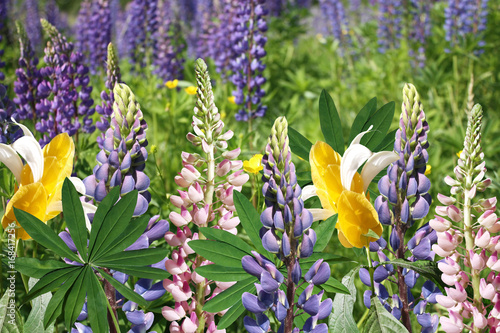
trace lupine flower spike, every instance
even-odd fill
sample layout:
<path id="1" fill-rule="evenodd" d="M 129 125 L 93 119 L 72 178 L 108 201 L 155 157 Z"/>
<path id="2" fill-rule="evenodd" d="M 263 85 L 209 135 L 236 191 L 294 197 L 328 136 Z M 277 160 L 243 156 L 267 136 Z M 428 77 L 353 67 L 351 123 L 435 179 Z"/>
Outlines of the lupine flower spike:
<path id="1" fill-rule="evenodd" d="M 445 258 L 437 264 L 442 273 L 442 280 L 451 287 L 445 289 L 447 295 L 437 296 L 436 301 L 448 310 L 448 316 L 443 315 L 440 319 L 441 327 L 446 333 L 460 332 L 464 329 L 475 333 L 484 331 L 495 332 L 500 325 L 500 290 L 498 282 L 500 278 L 500 265 L 498 260 L 500 223 L 495 213 L 497 199 L 493 197 L 488 199 L 477 199 L 477 192 L 483 192 L 491 184 L 491 180 L 485 177 L 486 169 L 481 144 L 481 130 L 483 113 L 480 105 L 476 104 L 468 114 L 468 124 L 463 148 L 454 171 L 456 177 L 448 176 L 444 180 L 451 188 L 451 196 L 438 195 L 438 199 L 444 206 L 437 206 L 435 219 L 430 221 L 431 227 L 437 231 L 438 243 L 433 246 L 433 251 Z M 465 239 L 465 247 L 459 246 Z"/>
<path id="2" fill-rule="evenodd" d="M 327 324 L 318 324 L 318 320 L 328 317 L 332 309 L 332 300 L 328 298 L 322 301 L 323 291 L 313 295 L 313 288 L 326 282 L 330 277 L 330 266 L 321 259 L 317 260 L 304 275 L 300 265 L 300 259 L 311 256 L 317 237 L 312 227 L 313 215 L 304 207 L 301 188 L 298 184 L 294 165 L 291 161 L 291 151 L 288 145 L 287 122 L 284 117 L 280 117 L 274 123 L 262 161 L 264 166 L 263 187 L 266 208 L 261 215 L 262 228 L 260 232 L 264 249 L 277 255 L 286 268 L 287 274 L 286 278 L 270 260 L 255 252 L 250 256 L 243 256 L 242 265 L 245 271 L 259 279 L 260 284 L 256 283 L 257 295 L 246 292 L 242 295 L 242 303 L 247 310 L 255 314 L 256 318 L 244 317 L 244 325 L 249 333 L 268 332 L 270 327 L 270 319 L 265 313 L 272 310 L 280 325 L 278 332 L 290 333 L 302 330 L 306 332 L 328 332 Z M 302 328 L 294 327 L 294 319 L 299 308 L 309 315 Z M 299 285 L 307 284 L 296 301 L 296 293 Z M 284 289 L 280 288 L 283 283 Z"/>
<path id="3" fill-rule="evenodd" d="M 406 84 L 403 90 L 403 100 L 399 128 L 396 133 L 394 149 L 400 158 L 387 168 L 387 174 L 380 179 L 378 186 L 381 195 L 375 201 L 375 207 L 382 224 L 390 226 L 392 231 L 389 236 L 389 243 L 382 238 L 370 244 L 370 251 L 376 252 L 380 261 L 388 261 L 388 256 L 409 261 L 426 260 L 434 260 L 434 254 L 431 250 L 431 245 L 437 241 L 436 233 L 426 224 L 416 231 L 413 237 L 406 244 L 405 236 L 414 223 L 420 221 L 427 215 L 431 201 L 429 193 L 431 184 L 426 175 L 426 164 L 428 160 L 428 149 L 427 135 L 429 128 L 417 89 L 411 84 Z M 414 299 L 411 289 L 416 285 L 419 275 L 414 271 L 391 265 L 378 266 L 374 273 L 374 289 L 382 304 L 411 332 L 410 314 L 412 310 L 415 314 L 423 332 L 435 332 L 438 324 L 438 317 L 424 312 L 428 303 L 436 303 L 435 298 L 439 291 L 432 281 L 425 281 L 422 290 L 422 300 L 417 304 L 418 300 Z M 360 269 L 360 278 L 366 285 L 372 286 L 367 269 Z M 371 307 L 370 300 L 373 291 L 365 291 L 364 300 L 367 307 Z M 383 282 L 394 283 L 394 288 L 386 288 Z M 388 290 L 398 290 L 396 294 L 390 295 Z"/>
<path id="4" fill-rule="evenodd" d="M 196 63 L 197 98 L 192 124 L 194 132 L 187 135 L 187 139 L 195 146 L 201 147 L 204 155 L 182 152 L 183 168 L 174 181 L 185 190 L 179 190 L 179 195 L 171 195 L 171 203 L 181 211 L 171 211 L 169 216 L 171 223 L 178 227 L 176 232 L 167 232 L 165 236 L 166 242 L 175 248 L 171 259 L 166 261 L 165 267 L 174 277 L 163 281 L 165 289 L 172 294 L 175 302 L 174 308 L 166 306 L 162 309 L 163 316 L 170 322 L 170 332 L 196 332 L 225 332 L 225 330 L 215 330 L 214 314 L 203 311 L 204 303 L 232 285 L 232 282 L 211 282 L 193 271 L 197 267 L 212 263 L 199 256 L 189 258 L 194 252 L 189 246 L 189 240 L 205 237 L 197 233 L 192 233 L 188 225 L 192 222 L 199 227 L 211 226 L 236 234 L 239 218 L 234 216 L 235 209 L 233 199 L 233 191 L 239 191 L 250 177 L 241 170 L 243 163 L 237 159 L 241 149 L 227 151 L 227 142 L 233 135 L 232 131 L 223 131 L 224 126 L 217 108 L 214 103 L 214 97 L 207 66 L 203 60 L 198 59 Z M 192 264 L 188 265 L 189 260 Z"/>

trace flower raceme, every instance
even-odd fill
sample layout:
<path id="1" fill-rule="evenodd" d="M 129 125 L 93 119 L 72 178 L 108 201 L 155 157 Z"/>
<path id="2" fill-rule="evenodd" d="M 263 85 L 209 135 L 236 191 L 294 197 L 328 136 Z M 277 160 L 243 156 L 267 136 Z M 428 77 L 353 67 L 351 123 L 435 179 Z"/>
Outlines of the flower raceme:
<path id="1" fill-rule="evenodd" d="M 319 141 L 312 146 L 310 153 L 311 173 L 314 186 L 304 188 L 306 198 L 316 194 L 322 203 L 323 209 L 311 209 L 314 220 L 326 219 L 338 212 L 338 220 L 336 227 L 339 233 L 339 241 L 346 247 L 355 247 L 359 248 L 366 247 L 377 238 L 367 236 L 371 230 L 380 237 L 382 233 L 382 226 L 378 218 L 377 212 L 371 204 L 367 192 L 368 186 L 373 178 L 390 164 L 398 159 L 398 155 L 393 152 L 386 151 L 374 153 L 358 142 L 367 131 L 359 134 L 352 142 L 343 157 L 326 143 Z M 356 171 L 364 162 L 365 164 L 360 174 Z"/>
<path id="2" fill-rule="evenodd" d="M 11 222 L 17 222 L 14 212 L 14 207 L 25 211 L 45 222 L 53 218 L 62 211 L 61 190 L 65 178 L 71 176 L 75 147 L 73 141 L 67 133 L 62 133 L 54 137 L 42 150 L 39 144 L 32 134 L 24 125 L 16 124 L 23 129 L 24 135 L 11 145 L 0 144 L 0 162 L 4 163 L 15 176 L 18 186 L 15 193 L 7 205 L 2 221 L 2 225 L 5 229 Z M 16 231 L 16 237 L 25 240 L 31 238 L 20 226 Z M 83 185 L 78 178 L 71 177 L 72 182 L 81 190 Z M 26 162 L 24 166 L 19 154 Z"/>

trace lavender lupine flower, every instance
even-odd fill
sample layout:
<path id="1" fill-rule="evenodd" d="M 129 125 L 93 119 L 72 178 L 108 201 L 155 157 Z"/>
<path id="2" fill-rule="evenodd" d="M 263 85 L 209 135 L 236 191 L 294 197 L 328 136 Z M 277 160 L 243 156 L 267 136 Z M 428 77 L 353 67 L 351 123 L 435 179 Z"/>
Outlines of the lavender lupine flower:
<path id="1" fill-rule="evenodd" d="M 91 0 L 83 0 L 80 5 L 80 8 L 78 14 L 74 32 L 76 36 L 76 49 L 83 54 L 88 54 L 90 49 L 91 37 L 90 37 L 93 30 L 91 25 L 92 9 L 92 5 Z"/>
<path id="2" fill-rule="evenodd" d="M 393 48 L 395 49 L 399 48 L 399 43 L 402 36 L 402 27 L 403 5 L 401 0 L 379 0 L 378 32 L 378 42 L 379 46 L 378 51 L 381 53 L 385 53 L 389 49 Z"/>
<path id="3" fill-rule="evenodd" d="M 121 82 L 121 75 L 119 66 L 119 62 L 116 50 L 112 43 L 109 43 L 108 47 L 107 64 L 107 79 L 105 83 L 106 89 L 101 92 L 102 104 L 96 106 L 97 113 L 101 115 L 100 120 L 96 122 L 96 127 L 103 133 L 97 137 L 97 142 L 100 149 L 102 149 L 105 138 L 105 133 L 109 127 L 109 123 L 113 112 L 113 105 L 114 101 L 113 90 L 115 84 Z"/>
<path id="4" fill-rule="evenodd" d="M 65 19 L 61 16 L 61 13 L 57 4 L 55 0 L 47 0 L 45 6 L 45 19 L 59 30 L 63 30 L 63 29 L 67 28 L 67 23 Z"/>
<path id="5" fill-rule="evenodd" d="M 6 27 L 8 10 L 8 3 L 4 1 L 3 0 L 0 4 L 0 43 L 2 42 L 5 36 L 4 35 L 4 30 Z M 5 63 L 1 59 L 2 58 L 4 54 L 4 50 L 0 49 L 0 82 L 5 80 L 5 75 L 1 70 L 4 66 L 5 68 Z"/>
<path id="6" fill-rule="evenodd" d="M 158 30 L 155 35 L 157 51 L 153 55 L 153 63 L 155 67 L 153 73 L 157 75 L 165 82 L 177 79 L 182 79 L 183 65 L 184 59 L 180 56 L 185 47 L 180 38 L 180 28 L 178 21 L 175 17 L 173 9 L 173 5 L 171 0 L 164 0 L 158 9 L 159 15 L 159 25 Z"/>
<path id="7" fill-rule="evenodd" d="M 451 48 L 460 43 L 465 41 L 470 34 L 475 37 L 480 32 L 484 30 L 487 16 L 487 0 L 473 1 L 475 0 L 449 0 L 447 9 L 445 7 L 445 21 L 444 25 L 445 31 L 445 39 L 449 44 L 449 48 L 445 48 L 445 52 L 450 52 Z M 484 42 L 480 41 L 478 45 L 480 47 L 484 46 Z"/>
<path id="8" fill-rule="evenodd" d="M 491 180 L 485 177 L 486 169 L 481 145 L 482 109 L 477 103 L 468 114 L 468 121 L 463 150 L 454 171 L 456 177 L 448 176 L 444 180 L 451 188 L 451 196 L 438 195 L 438 200 L 444 205 L 435 207 L 437 215 L 429 224 L 437 231 L 438 243 L 433 246 L 433 251 L 445 258 L 437 264 L 442 273 L 442 281 L 451 287 L 445 289 L 448 296 L 437 296 L 437 302 L 447 308 L 449 314 L 441 316 L 440 321 L 442 328 L 445 332 L 455 332 L 465 330 L 476 333 L 486 331 L 493 332 L 500 327 L 500 285 L 500 263 L 498 256 L 500 248 L 500 223 L 495 212 L 496 208 L 497 198 L 477 199 L 477 192 L 483 192 L 491 184 Z"/>
<path id="9" fill-rule="evenodd" d="M 418 93 L 413 85 L 407 83 L 403 90 L 403 102 L 399 128 L 396 134 L 394 149 L 400 156 L 399 160 L 388 167 L 387 174 L 380 179 L 378 187 L 381 194 L 375 201 L 375 206 L 381 223 L 392 226 L 392 232 L 389 238 L 389 247 L 386 241 L 382 238 L 370 245 L 370 250 L 378 254 L 380 262 L 388 261 L 387 255 L 383 251 L 389 252 L 396 258 L 412 261 L 421 260 L 433 260 L 434 254 L 431 250 L 431 245 L 437 241 L 436 234 L 427 224 L 417 230 L 409 242 L 405 245 L 405 236 L 410 227 L 417 221 L 421 220 L 427 215 L 431 201 L 429 193 L 431 183 L 425 175 L 426 165 L 428 158 L 427 149 L 429 145 L 427 141 L 427 133 L 429 129 Z M 377 267 L 374 273 L 375 289 L 381 301 L 394 316 L 399 320 L 411 331 L 410 312 L 413 309 L 418 318 L 428 318 L 419 320 L 423 332 L 434 332 L 437 328 L 437 316 L 432 317 L 425 315 L 425 304 L 430 303 L 435 303 L 435 296 L 425 296 L 416 309 L 417 300 L 413 299 L 411 290 L 416 284 L 419 274 L 411 270 L 386 265 Z M 386 279 L 398 286 L 398 293 L 389 295 L 385 286 L 381 284 Z M 361 269 L 360 274 L 361 278 L 367 285 L 371 285 L 367 269 Z M 433 295 L 440 291 L 429 281 L 425 285 L 427 290 L 433 290 Z M 370 305 L 371 291 L 365 291 L 365 304 Z"/>
<path id="10" fill-rule="evenodd" d="M 26 15 L 25 24 L 27 35 L 30 40 L 31 44 L 35 50 L 39 49 L 42 42 L 42 35 L 40 21 L 39 9 L 38 5 L 39 1 L 35 0 L 25 0 L 24 7 L 26 11 Z"/>
<path id="11" fill-rule="evenodd" d="M 65 37 L 53 26 L 42 18 L 42 26 L 50 38 L 45 49 L 44 59 L 47 66 L 40 69 L 43 80 L 38 86 L 38 96 L 40 100 L 36 106 L 38 120 L 35 126 L 36 130 L 42 133 L 46 133 L 41 141 L 41 145 L 46 143 L 59 133 L 66 132 L 71 136 L 75 135 L 79 132 L 92 133 L 95 129 L 95 125 L 93 125 L 92 116 L 95 110 L 92 108 L 93 100 L 90 96 L 92 88 L 89 84 L 88 69 L 83 63 L 83 54 L 74 50 L 73 44 L 67 41 Z"/>
<path id="12" fill-rule="evenodd" d="M 111 41 L 111 35 L 112 31 L 110 6 L 108 0 L 99 0 L 93 2 L 91 8 L 89 39 L 89 52 L 88 57 L 92 73 L 95 73 L 99 71 L 104 67 L 106 59 L 108 45 Z"/>
<path id="13" fill-rule="evenodd" d="M 212 1 L 204 0 L 198 0 L 196 3 L 196 13 L 195 20 L 192 27 L 192 34 L 195 35 L 190 37 L 197 41 L 195 47 L 196 48 L 195 53 L 197 58 L 202 58 L 213 57 L 214 46 L 212 37 L 215 33 L 215 24 L 212 20 L 212 18 L 215 14 L 215 9 Z M 226 25 L 228 22 L 224 22 Z"/>
<path id="14" fill-rule="evenodd" d="M 247 121 L 257 117 L 263 117 L 268 107 L 261 104 L 261 99 L 266 94 L 262 87 L 266 80 L 262 75 L 262 71 L 266 68 L 261 59 L 267 54 L 264 49 L 267 39 L 264 34 L 267 30 L 267 25 L 265 18 L 267 11 L 264 6 L 265 0 L 239 0 L 237 4 L 236 13 L 234 23 L 234 31 L 231 37 L 235 58 L 231 60 L 231 65 L 233 72 L 231 79 L 237 90 L 233 91 L 233 96 L 235 96 L 235 102 L 241 107 L 236 116 L 237 121 Z"/>
<path id="15" fill-rule="evenodd" d="M 0 83 L 0 144 L 10 144 L 12 143 L 23 135 L 22 131 L 19 127 L 12 124 L 11 119 L 15 110 L 15 107 L 11 100 L 9 100 L 7 93 L 6 87 Z"/>
<path id="16" fill-rule="evenodd" d="M 22 26 L 19 22 L 16 22 L 17 31 L 19 37 L 20 51 L 19 68 L 16 69 L 16 74 L 17 78 L 14 84 L 14 90 L 16 97 L 12 100 L 17 106 L 15 118 L 19 120 L 32 119 L 33 121 L 37 121 L 37 114 L 36 105 L 40 100 L 37 89 L 42 79 L 42 75 L 37 67 L 39 60 L 31 46 L 31 44 Z"/>
<path id="17" fill-rule="evenodd" d="M 480 5 L 478 5 L 478 12 L 476 16 L 475 17 L 474 26 L 474 30 L 477 35 L 481 36 L 481 35 L 486 29 L 488 13 L 488 4 L 489 0 L 480 0 Z M 484 52 L 483 48 L 485 45 L 485 41 L 481 39 L 478 43 L 478 48 L 475 53 L 478 55 L 482 54 Z"/>
<path id="18" fill-rule="evenodd" d="M 320 0 L 320 7 L 324 18 L 326 22 L 328 22 L 326 34 L 331 35 L 338 41 L 343 49 L 347 48 L 351 43 L 351 39 L 349 33 L 349 24 L 342 1 L 338 0 Z"/>
<path id="19" fill-rule="evenodd" d="M 129 57 L 132 64 L 139 63 L 143 68 L 146 64 L 145 60 L 146 50 L 146 46 L 147 28 L 145 22 L 146 14 L 146 0 L 133 0 L 129 8 L 127 20 L 129 23 L 125 35 L 126 36 L 127 54 Z"/>
<path id="20" fill-rule="evenodd" d="M 222 2 L 222 9 L 219 13 L 218 22 L 214 32 L 212 38 L 213 53 L 210 55 L 214 60 L 217 72 L 221 74 L 223 78 L 227 77 L 230 70 L 230 62 L 233 57 L 234 52 L 231 40 L 228 36 L 232 36 L 234 32 L 235 26 L 233 21 L 235 17 L 235 10 L 231 0 L 226 0 Z"/>
<path id="21" fill-rule="evenodd" d="M 291 152 L 288 145 L 287 122 L 284 117 L 279 117 L 274 123 L 262 161 L 264 172 L 262 179 L 264 183 L 262 191 L 265 198 L 266 207 L 261 216 L 262 228 L 260 232 L 264 248 L 271 253 L 276 253 L 287 269 L 287 280 L 270 260 L 255 252 L 250 256 L 243 256 L 242 265 L 245 271 L 259 279 L 260 284 L 256 284 L 257 296 L 246 292 L 242 296 L 242 302 L 245 308 L 256 315 L 256 319 L 247 316 L 244 320 L 245 328 L 250 332 L 267 332 L 270 325 L 269 319 L 264 313 L 269 310 L 273 311 L 280 324 L 279 332 L 297 332 L 301 329 L 305 332 L 328 332 L 327 324 L 318 324 L 317 321 L 328 317 L 332 310 L 332 299 L 322 301 L 323 291 L 313 295 L 313 288 L 326 282 L 330 277 L 330 266 L 321 259 L 316 261 L 307 272 L 302 272 L 299 259 L 308 257 L 312 254 L 317 234 L 310 228 L 314 217 L 304 206 L 301 196 L 302 190 L 298 184 L 294 165 L 291 161 Z M 294 328 L 294 318 L 299 308 L 310 316 L 302 328 Z M 300 294 L 296 302 L 295 295 L 302 279 L 309 285 Z M 279 288 L 282 283 L 285 287 L 286 292 Z"/>
<path id="22" fill-rule="evenodd" d="M 285 6 L 287 1 L 281 0 L 268 0 L 266 3 L 270 15 L 273 16 L 277 17 L 280 16 Z"/>
<path id="23" fill-rule="evenodd" d="M 143 172 L 148 155 L 146 148 L 147 144 L 146 135 L 147 125 L 144 119 L 140 106 L 136 101 L 135 96 L 128 86 L 122 83 L 115 83 L 113 91 L 113 111 L 110 121 L 110 125 L 105 134 L 105 138 L 102 144 L 103 148 L 97 156 L 98 165 L 94 169 L 92 175 L 83 180 L 86 187 L 86 195 L 92 198 L 96 203 L 101 202 L 111 189 L 119 185 L 122 195 L 136 189 L 139 193 L 136 206 L 134 212 L 134 216 L 139 216 L 147 211 L 151 196 L 148 190 L 150 182 L 149 177 Z"/>
<path id="24" fill-rule="evenodd" d="M 409 16 L 411 19 L 410 30 L 409 28 L 408 38 L 410 42 L 410 48 L 409 53 L 413 60 L 420 68 L 424 67 L 426 58 L 425 53 L 426 40 L 430 33 L 431 26 L 430 17 L 432 2 L 412 0 L 410 2 Z"/>
<path id="25" fill-rule="evenodd" d="M 189 240 L 200 238 L 198 233 L 193 233 L 187 225 L 191 222 L 200 227 L 210 226 L 236 234 L 239 218 L 234 215 L 233 191 L 239 191 L 250 177 L 241 170 L 243 162 L 237 159 L 241 149 L 226 152 L 228 141 L 233 135 L 232 131 L 223 131 L 224 126 L 217 108 L 214 103 L 214 97 L 206 63 L 200 58 L 196 62 L 197 97 L 192 124 L 194 132 L 187 135 L 187 139 L 196 146 L 201 147 L 204 155 L 182 152 L 183 168 L 174 181 L 185 190 L 179 190 L 179 196 L 174 195 L 170 197 L 171 203 L 181 211 L 171 211 L 169 217 L 171 223 L 177 226 L 177 233 L 167 232 L 165 236 L 166 242 L 175 248 L 170 259 L 165 262 L 166 269 L 173 275 L 172 279 L 166 279 L 163 283 L 166 290 L 172 294 L 175 302 L 174 308 L 166 306 L 162 309 L 163 316 L 170 322 L 170 332 L 215 332 L 214 314 L 203 311 L 203 306 L 206 301 L 231 286 L 235 282 L 211 282 L 195 272 L 195 268 L 212 263 L 199 255 L 187 257 L 195 253 L 189 246 Z M 188 261 L 193 262 L 189 267 Z"/>

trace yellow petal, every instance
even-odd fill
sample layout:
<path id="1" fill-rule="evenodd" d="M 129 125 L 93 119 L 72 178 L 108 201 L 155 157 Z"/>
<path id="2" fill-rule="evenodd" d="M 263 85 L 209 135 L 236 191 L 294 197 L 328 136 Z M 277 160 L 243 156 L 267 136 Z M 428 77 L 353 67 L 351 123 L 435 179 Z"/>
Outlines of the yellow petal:
<path id="1" fill-rule="evenodd" d="M 178 84 L 178 79 L 176 79 L 172 81 L 167 81 L 165 84 L 166 87 L 170 89 L 176 88 Z"/>
<path id="2" fill-rule="evenodd" d="M 184 89 L 187 94 L 191 95 L 195 95 L 197 92 L 197 87 L 193 86 L 190 86 Z"/>
<path id="3" fill-rule="evenodd" d="M 59 160 L 66 160 L 71 159 L 72 161 L 74 155 L 75 149 L 74 143 L 71 137 L 66 133 L 61 133 L 54 137 L 43 149 L 44 157 L 50 156 L 54 156 Z"/>
<path id="4" fill-rule="evenodd" d="M 2 225 L 5 229 L 10 223 L 15 221 L 20 228 L 16 230 L 16 238 L 21 238 L 24 240 L 31 238 L 22 227 L 21 229 L 16 219 L 13 208 L 17 208 L 27 212 L 41 220 L 46 222 L 47 194 L 44 187 L 39 181 L 38 182 L 22 186 L 17 191 L 7 205 L 2 221 Z"/>
<path id="5" fill-rule="evenodd" d="M 344 235 L 341 230 L 338 230 L 338 237 L 340 242 L 344 247 L 348 248 L 352 248 L 353 246 L 349 243 Z"/>
<path id="6" fill-rule="evenodd" d="M 369 242 L 375 241 L 375 238 L 365 236 L 371 228 L 379 237 L 382 233 L 382 226 L 378 219 L 378 215 L 376 211 L 364 194 L 351 191 L 344 191 L 340 196 L 338 204 L 338 219 L 337 226 L 342 233 L 348 243 L 354 247 L 361 248 L 369 245 Z"/>

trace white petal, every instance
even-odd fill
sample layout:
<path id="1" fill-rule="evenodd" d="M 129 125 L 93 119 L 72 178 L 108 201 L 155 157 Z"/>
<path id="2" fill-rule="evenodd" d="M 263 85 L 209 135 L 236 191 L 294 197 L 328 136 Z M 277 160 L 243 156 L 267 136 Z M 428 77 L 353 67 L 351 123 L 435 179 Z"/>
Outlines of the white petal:
<path id="1" fill-rule="evenodd" d="M 373 127 L 373 125 L 371 125 L 368 129 L 368 130 L 362 132 L 357 135 L 352 141 L 350 145 L 351 146 L 355 144 L 359 144 L 362 138 L 366 133 L 370 132 Z"/>
<path id="2" fill-rule="evenodd" d="M 370 183 L 377 174 L 384 169 L 390 164 L 398 160 L 399 156 L 394 152 L 387 151 L 383 151 L 374 154 L 370 157 L 362 169 L 361 176 L 363 180 L 364 188 L 365 193 Z"/>
<path id="3" fill-rule="evenodd" d="M 77 191 L 78 192 L 83 195 L 87 194 L 86 193 L 86 189 L 84 184 L 82 180 L 77 177 L 69 177 L 69 179 L 75 187 Z"/>
<path id="4" fill-rule="evenodd" d="M 39 143 L 32 137 L 27 136 L 23 136 L 14 142 L 12 146 L 26 161 L 30 167 L 33 174 L 34 183 L 40 180 L 43 174 L 43 168 L 44 162 L 42 149 L 40 147 Z"/>
<path id="5" fill-rule="evenodd" d="M 316 196 L 317 196 L 316 190 L 317 190 L 315 186 L 313 185 L 307 185 L 309 186 L 305 186 L 302 190 L 302 195 L 301 197 L 303 201 L 305 201 L 310 198 Z"/>
<path id="6" fill-rule="evenodd" d="M 85 215 L 86 226 L 89 232 L 91 231 L 91 224 L 89 219 L 88 216 L 89 213 L 95 213 L 97 209 L 97 207 L 90 203 L 82 202 L 82 205 Z"/>
<path id="7" fill-rule="evenodd" d="M 24 136 L 33 137 L 34 139 L 34 137 L 31 131 L 25 126 L 17 122 L 16 121 L 14 118 L 11 118 L 12 122 L 14 123 L 22 129 Z"/>
<path id="8" fill-rule="evenodd" d="M 23 167 L 23 163 L 15 150 L 11 146 L 4 144 L 0 144 L 0 162 L 4 163 L 7 168 L 13 173 L 16 178 L 17 183 L 20 184 L 21 173 Z"/>
<path id="9" fill-rule="evenodd" d="M 308 211 L 310 211 L 313 217 L 313 222 L 321 220 L 325 220 L 335 214 L 332 211 L 324 209 L 308 209 Z"/>
<path id="10" fill-rule="evenodd" d="M 365 161 L 371 157 L 372 153 L 368 148 L 360 144 L 351 144 L 342 157 L 340 169 L 341 173 L 341 182 L 344 189 L 350 190 L 352 181 L 354 176 L 358 169 Z"/>

